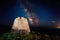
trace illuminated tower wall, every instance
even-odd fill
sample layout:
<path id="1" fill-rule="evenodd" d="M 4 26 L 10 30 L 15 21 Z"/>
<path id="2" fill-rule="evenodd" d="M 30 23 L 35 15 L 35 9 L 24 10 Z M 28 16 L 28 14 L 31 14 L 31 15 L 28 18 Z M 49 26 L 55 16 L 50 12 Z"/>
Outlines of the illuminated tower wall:
<path id="1" fill-rule="evenodd" d="M 30 32 L 30 30 L 28 22 L 26 18 L 20 17 L 22 18 L 19 17 L 15 19 L 13 25 L 12 29 L 15 30 L 25 30 L 29 32 Z"/>

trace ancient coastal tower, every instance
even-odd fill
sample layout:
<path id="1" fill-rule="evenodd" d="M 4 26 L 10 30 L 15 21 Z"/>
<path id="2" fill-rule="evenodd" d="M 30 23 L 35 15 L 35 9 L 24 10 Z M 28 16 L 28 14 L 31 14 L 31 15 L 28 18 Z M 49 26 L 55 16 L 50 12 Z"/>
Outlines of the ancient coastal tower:
<path id="1" fill-rule="evenodd" d="M 30 30 L 28 22 L 26 18 L 23 17 L 19 18 L 21 17 L 17 17 L 14 21 L 12 29 L 13 31 L 12 32 L 16 33 L 20 33 L 21 34 L 23 32 L 30 32 Z"/>

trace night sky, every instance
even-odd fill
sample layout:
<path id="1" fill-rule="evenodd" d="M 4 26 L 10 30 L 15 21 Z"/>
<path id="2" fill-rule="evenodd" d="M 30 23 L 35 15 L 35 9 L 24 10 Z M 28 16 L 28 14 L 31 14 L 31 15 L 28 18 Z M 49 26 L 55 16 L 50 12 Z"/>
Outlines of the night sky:
<path id="1" fill-rule="evenodd" d="M 56 0 L 57 1 L 49 0 L 50 1 L 46 0 L 26 0 L 26 1 L 32 8 L 30 9 L 34 10 L 35 14 L 37 14 L 37 16 L 38 16 L 40 20 L 42 25 L 48 25 L 57 24 L 60 20 L 60 1 Z M 23 3 L 19 0 L 8 0 L 10 1 L 6 0 L 2 1 L 4 0 L 0 1 L 0 24 L 11 24 L 16 17 L 27 17 L 25 12 L 24 9 Z"/>

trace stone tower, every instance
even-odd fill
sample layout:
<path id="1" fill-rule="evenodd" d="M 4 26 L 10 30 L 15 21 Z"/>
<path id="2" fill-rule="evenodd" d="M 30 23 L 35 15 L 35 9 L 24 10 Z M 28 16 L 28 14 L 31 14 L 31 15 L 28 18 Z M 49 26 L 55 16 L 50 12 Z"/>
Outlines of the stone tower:
<path id="1" fill-rule="evenodd" d="M 23 32 L 27 33 L 28 32 L 29 34 L 30 30 L 29 25 L 27 19 L 23 17 L 19 18 L 21 17 L 17 17 L 14 21 L 12 29 L 13 31 L 11 32 L 23 34 L 21 33 Z"/>

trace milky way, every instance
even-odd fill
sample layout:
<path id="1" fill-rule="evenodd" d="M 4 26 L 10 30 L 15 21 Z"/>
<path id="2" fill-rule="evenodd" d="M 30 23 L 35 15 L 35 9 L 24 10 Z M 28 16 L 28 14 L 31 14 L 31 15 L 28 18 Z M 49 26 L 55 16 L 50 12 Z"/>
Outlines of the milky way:
<path id="1" fill-rule="evenodd" d="M 27 2 L 28 1 L 23 0 L 22 3 L 23 4 L 25 9 L 24 10 L 26 13 L 28 19 L 30 23 L 30 24 L 35 25 L 39 25 L 40 23 L 39 19 L 36 14 L 36 13 L 33 12 L 33 10 L 30 5 L 32 5 Z"/>

